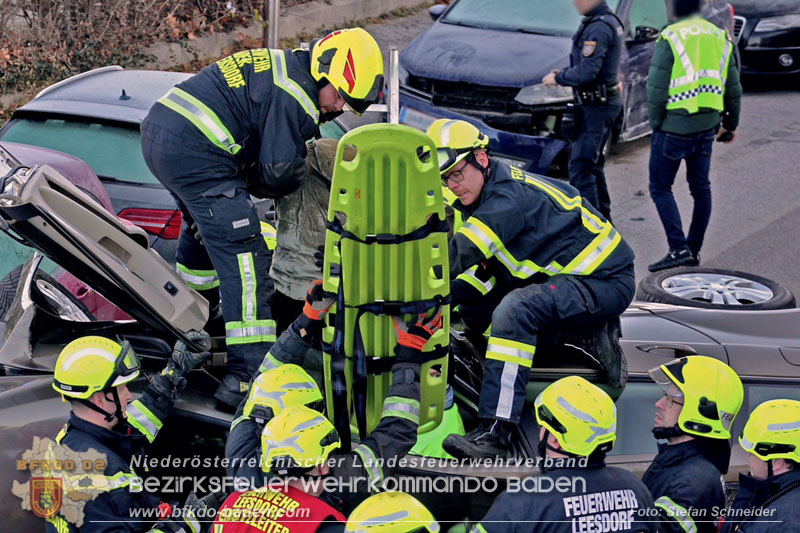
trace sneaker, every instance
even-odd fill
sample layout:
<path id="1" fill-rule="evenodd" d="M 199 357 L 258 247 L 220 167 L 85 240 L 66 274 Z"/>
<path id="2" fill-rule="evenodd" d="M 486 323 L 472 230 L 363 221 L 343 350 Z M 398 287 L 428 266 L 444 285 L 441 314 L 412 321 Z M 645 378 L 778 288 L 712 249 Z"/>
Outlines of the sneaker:
<path id="1" fill-rule="evenodd" d="M 697 266 L 699 263 L 698 258 L 694 256 L 688 248 L 684 248 L 679 250 L 671 251 L 663 258 L 655 263 L 651 264 L 648 268 L 650 272 L 655 272 L 667 269 L 684 266 Z"/>
<path id="2" fill-rule="evenodd" d="M 246 397 L 249 390 L 249 381 L 235 374 L 227 374 L 213 396 L 221 403 L 230 407 L 237 408 Z"/>
<path id="3" fill-rule="evenodd" d="M 477 428 L 463 436 L 454 434 L 449 435 L 442 444 L 444 450 L 457 459 L 486 459 L 498 457 L 505 457 L 508 449 L 512 424 L 501 420 L 482 420 Z"/>

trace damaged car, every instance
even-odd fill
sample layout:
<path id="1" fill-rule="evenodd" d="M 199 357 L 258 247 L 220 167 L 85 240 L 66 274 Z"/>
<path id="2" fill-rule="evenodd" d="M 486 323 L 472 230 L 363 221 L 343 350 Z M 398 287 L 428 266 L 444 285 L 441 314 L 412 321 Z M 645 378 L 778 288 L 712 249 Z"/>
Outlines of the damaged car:
<path id="1" fill-rule="evenodd" d="M 36 436 L 52 438 L 64 423 L 68 409 L 51 387 L 53 368 L 59 351 L 75 337 L 93 334 L 129 341 L 143 363 L 142 374 L 132 386 L 134 391 L 143 389 L 150 375 L 162 368 L 178 338 L 191 345 L 186 332 L 202 329 L 208 320 L 208 302 L 188 287 L 153 249 L 143 229 L 125 224 L 51 165 L 23 164 L 0 147 L 0 213 L 2 229 L 40 252 L 20 269 L 20 281 L 2 321 L 2 345 L 0 349 L 0 434 L 7 460 L 0 463 L 0 472 L 5 480 L 23 482 L 29 474 L 16 463 Z M 682 305 L 636 302 L 623 314 L 621 345 L 628 361 L 629 380 L 624 390 L 605 388 L 617 400 L 619 437 L 608 462 L 642 474 L 655 454 L 656 444 L 650 432 L 655 401 L 663 394 L 646 371 L 675 357 L 699 353 L 722 360 L 739 372 L 745 384 L 745 413 L 769 397 L 800 398 L 800 310 L 794 308 L 794 296 L 777 284 L 766 285 L 747 275 L 697 269 L 663 281 L 647 290 L 652 300 L 662 293 L 678 299 Z M 211 396 L 224 369 L 224 338 L 214 338 L 212 363 L 191 373 L 187 388 L 150 452 L 150 456 L 222 456 L 232 414 L 218 410 Z M 506 478 L 530 476 L 539 472 L 523 460 L 537 457 L 538 431 L 532 410 L 527 410 L 512 440 L 512 457 L 524 461 L 498 467 L 435 463 L 410 455 L 404 460 L 399 476 L 495 478 L 501 482 L 457 499 L 444 499 L 431 492 L 416 495 L 443 521 L 481 518 Z M 581 375 L 602 386 L 606 375 L 586 349 L 592 346 L 592 331 L 567 334 L 558 345 L 537 355 L 527 390 L 530 402 L 550 382 L 567 375 Z M 453 386 L 457 405 L 467 426 L 475 423 L 484 357 L 460 331 L 451 332 L 449 383 Z M 100 319 L 76 301 L 73 294 L 55 278 L 42 284 L 41 269 L 46 255 L 129 315 L 130 319 Z M 41 526 L 32 514 L 21 509 L 19 499 L 7 496 L 1 506 L 11 529 L 29 531 Z M 735 446 L 728 481 L 733 482 L 747 468 L 746 454 Z M 717 276 L 705 290 L 672 290 L 710 279 Z M 225 475 L 212 467 L 191 472 L 197 475 Z M 716 302 L 709 292 L 724 293 L 727 304 Z M 148 475 L 163 475 L 171 470 L 163 466 Z M 735 421 L 734 432 L 740 431 L 746 415 Z M 695 306 L 700 303 L 719 306 L 709 310 Z"/>
<path id="2" fill-rule="evenodd" d="M 478 0 L 457 0 L 448 6 L 438 5 L 429 9 L 435 23 L 411 43 L 400 55 L 400 85 L 401 121 L 422 129 L 438 117 L 468 120 L 490 135 L 493 151 L 524 170 L 544 174 L 552 167 L 550 175 L 565 176 L 568 158 L 561 129 L 564 112 L 574 98 L 570 87 L 545 88 L 541 81 L 553 69 L 568 67 L 573 35 L 582 19 L 570 0 L 501 0 L 490 2 Z M 669 24 L 669 2 L 665 0 L 607 0 L 608 4 L 622 22 L 625 30 L 619 70 L 623 93 L 623 110 L 612 131 L 612 141 L 630 141 L 649 134 L 646 88 L 649 68 L 661 29 Z M 727 3 L 709 13 L 711 22 L 723 28 L 729 25 L 731 13 Z"/>

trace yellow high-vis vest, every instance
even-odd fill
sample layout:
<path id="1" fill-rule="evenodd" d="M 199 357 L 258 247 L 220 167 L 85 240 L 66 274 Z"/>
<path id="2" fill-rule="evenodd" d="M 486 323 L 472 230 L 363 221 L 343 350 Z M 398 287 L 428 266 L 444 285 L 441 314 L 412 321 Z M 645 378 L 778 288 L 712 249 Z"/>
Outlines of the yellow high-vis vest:
<path id="1" fill-rule="evenodd" d="M 724 110 L 723 97 L 733 44 L 728 40 L 726 32 L 700 17 L 692 17 L 669 26 L 662 31 L 660 38 L 668 41 L 672 50 L 674 59 L 666 110 L 685 109 L 689 114 L 697 113 L 700 108 L 708 108 L 720 111 Z"/>

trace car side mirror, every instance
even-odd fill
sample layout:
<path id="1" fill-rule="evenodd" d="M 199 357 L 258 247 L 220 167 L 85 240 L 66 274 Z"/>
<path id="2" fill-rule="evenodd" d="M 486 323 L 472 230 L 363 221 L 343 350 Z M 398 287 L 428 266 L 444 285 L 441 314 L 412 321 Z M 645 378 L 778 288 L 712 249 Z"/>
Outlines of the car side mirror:
<path id="1" fill-rule="evenodd" d="M 659 29 L 647 26 L 637 26 L 636 28 L 635 35 L 633 39 L 629 40 L 629 42 L 634 44 L 650 42 L 655 40 L 659 37 L 660 33 Z"/>
<path id="2" fill-rule="evenodd" d="M 433 21 L 439 20 L 438 19 L 447 8 L 447 5 L 437 4 L 429 8 L 429 15 Z"/>

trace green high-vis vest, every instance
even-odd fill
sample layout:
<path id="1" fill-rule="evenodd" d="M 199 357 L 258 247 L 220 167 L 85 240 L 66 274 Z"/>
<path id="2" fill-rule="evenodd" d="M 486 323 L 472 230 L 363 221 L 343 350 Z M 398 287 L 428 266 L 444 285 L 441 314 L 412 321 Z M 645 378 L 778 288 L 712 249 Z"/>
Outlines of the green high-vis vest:
<path id="1" fill-rule="evenodd" d="M 723 111 L 724 107 L 723 98 L 727 74 L 733 48 L 733 44 L 728 40 L 726 32 L 713 24 L 699 17 L 693 17 L 678 22 L 665 28 L 661 33 L 660 39 L 665 39 L 669 42 L 674 59 L 666 110 L 684 109 L 690 114 L 697 113 L 700 108 L 706 108 Z"/>

